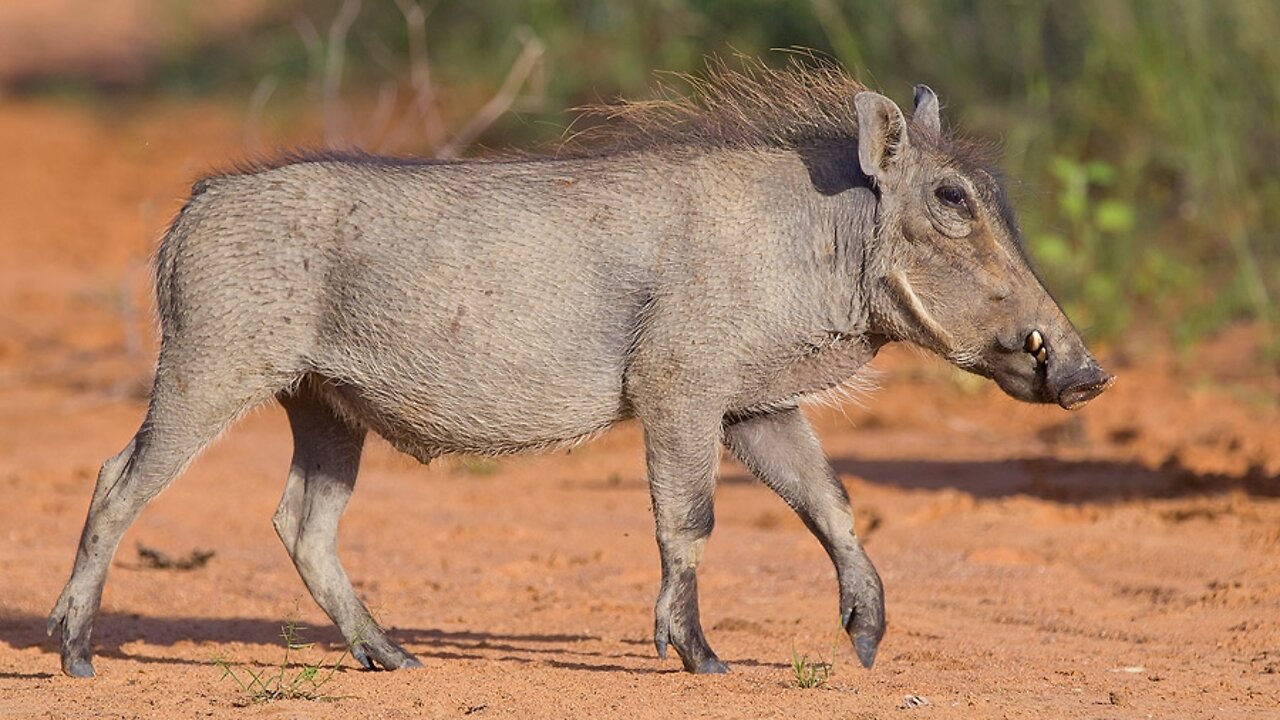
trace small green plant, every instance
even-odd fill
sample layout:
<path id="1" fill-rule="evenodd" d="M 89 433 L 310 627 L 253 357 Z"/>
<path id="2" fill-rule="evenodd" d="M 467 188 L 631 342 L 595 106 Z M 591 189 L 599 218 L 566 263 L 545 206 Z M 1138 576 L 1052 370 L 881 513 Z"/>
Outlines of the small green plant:
<path id="1" fill-rule="evenodd" d="M 818 688 L 827 683 L 835 668 L 836 647 L 833 643 L 831 654 L 832 661 L 828 662 L 819 654 L 816 661 L 810 659 L 807 654 L 799 655 L 793 645 L 791 657 L 791 667 L 793 674 L 793 679 L 797 687 L 804 689 Z"/>
<path id="2" fill-rule="evenodd" d="M 215 658 L 214 664 L 222 670 L 221 680 L 230 680 L 238 686 L 242 693 L 242 699 L 236 705 L 245 706 L 281 700 L 295 699 L 319 701 L 331 701 L 339 698 L 323 693 L 323 688 L 330 683 L 351 650 L 345 649 L 335 659 L 314 664 L 296 661 L 296 653 L 308 651 L 314 647 L 314 643 L 303 642 L 301 638 L 301 628 L 295 618 L 289 618 L 282 627 L 281 634 L 284 644 L 284 655 L 279 663 L 267 669 L 259 670 L 238 665 L 222 658 Z"/>
<path id="3" fill-rule="evenodd" d="M 1136 211 L 1116 188 L 1119 173 L 1115 167 L 1103 161 L 1082 162 L 1065 156 L 1053 157 L 1051 169 L 1059 187 L 1051 212 L 1055 225 L 1065 232 L 1044 232 L 1031 236 L 1031 247 L 1055 286 L 1064 293 L 1068 312 L 1096 335 L 1108 338 L 1117 336 L 1129 323 L 1133 295 L 1145 291 L 1157 300 L 1176 283 L 1162 271 L 1183 268 L 1167 256 L 1144 253 L 1135 241 Z"/>

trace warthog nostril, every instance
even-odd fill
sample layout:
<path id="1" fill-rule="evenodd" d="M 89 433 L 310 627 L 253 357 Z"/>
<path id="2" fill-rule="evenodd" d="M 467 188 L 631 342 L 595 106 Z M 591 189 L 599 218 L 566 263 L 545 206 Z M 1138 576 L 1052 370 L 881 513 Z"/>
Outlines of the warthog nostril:
<path id="1" fill-rule="evenodd" d="M 1043 337 L 1039 330 L 1033 330 L 1027 337 L 1024 344 L 1024 350 L 1029 354 L 1034 356 L 1038 364 L 1043 365 L 1047 364 L 1047 348 L 1044 346 Z"/>

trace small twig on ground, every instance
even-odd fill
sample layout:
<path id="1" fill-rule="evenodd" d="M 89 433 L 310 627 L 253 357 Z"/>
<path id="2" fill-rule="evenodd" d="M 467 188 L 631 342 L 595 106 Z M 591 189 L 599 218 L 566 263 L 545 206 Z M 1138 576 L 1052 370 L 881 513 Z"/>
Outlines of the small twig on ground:
<path id="1" fill-rule="evenodd" d="M 136 545 L 138 554 L 140 566 L 145 568 L 186 571 L 197 569 L 204 566 L 217 553 L 210 551 L 197 549 L 193 550 L 185 557 L 178 559 L 173 558 L 163 551 L 140 544 Z"/>

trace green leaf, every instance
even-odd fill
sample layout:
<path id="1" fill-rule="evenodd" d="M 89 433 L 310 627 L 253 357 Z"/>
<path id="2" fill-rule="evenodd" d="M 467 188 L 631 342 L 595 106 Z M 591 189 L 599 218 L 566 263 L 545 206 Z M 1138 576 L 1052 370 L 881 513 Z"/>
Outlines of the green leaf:
<path id="1" fill-rule="evenodd" d="M 1051 162 L 1051 173 L 1066 186 L 1077 186 L 1085 183 L 1088 177 L 1081 165 L 1073 159 L 1060 155 L 1054 157 Z"/>
<path id="2" fill-rule="evenodd" d="M 1062 235 L 1055 233 L 1043 233 L 1033 237 L 1032 244 L 1032 249 L 1035 256 L 1044 265 L 1052 267 L 1067 267 L 1071 264 L 1073 256 L 1071 247 Z"/>
<path id="3" fill-rule="evenodd" d="M 1131 206 L 1124 202 L 1112 199 L 1108 199 L 1099 203 L 1095 211 L 1094 218 L 1096 224 L 1099 229 L 1105 232 L 1124 234 L 1132 231 L 1135 223 L 1134 211 Z"/>
<path id="4" fill-rule="evenodd" d="M 1085 167 L 1085 174 L 1089 181 L 1097 185 L 1105 186 L 1109 185 L 1113 182 L 1115 175 L 1115 170 L 1113 166 L 1103 161 L 1096 160 L 1088 163 Z"/>
<path id="5" fill-rule="evenodd" d="M 1073 187 L 1063 191 L 1059 196 L 1059 204 L 1064 216 L 1069 219 L 1074 221 L 1079 220 L 1085 216 L 1087 201 L 1087 196 L 1082 190 L 1078 190 Z"/>

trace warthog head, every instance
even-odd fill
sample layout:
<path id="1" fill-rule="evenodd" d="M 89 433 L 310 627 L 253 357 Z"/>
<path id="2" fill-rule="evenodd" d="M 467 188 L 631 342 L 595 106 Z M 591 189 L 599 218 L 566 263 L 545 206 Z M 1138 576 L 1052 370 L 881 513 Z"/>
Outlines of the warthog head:
<path id="1" fill-rule="evenodd" d="M 895 102 L 868 90 L 854 97 L 858 123 L 858 151 L 860 168 L 872 181 L 880 199 L 876 238 L 886 270 L 872 297 L 872 329 L 895 340 L 905 340 L 934 351 L 958 367 L 992 379 L 1011 397 L 1030 402 L 1056 403 L 1067 409 L 1079 408 L 1115 382 L 1091 356 L 1075 328 L 1031 268 L 1001 181 L 970 146 L 942 134 L 938 98 L 923 84 L 915 89 L 915 110 L 909 123 Z"/>

